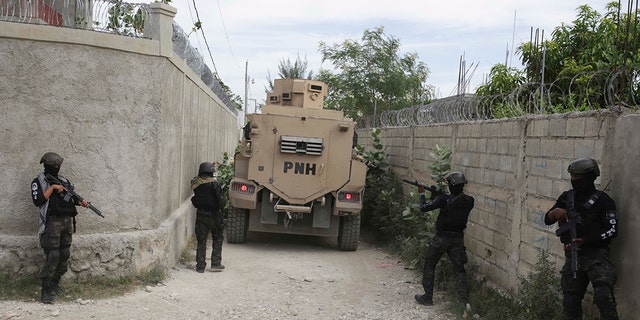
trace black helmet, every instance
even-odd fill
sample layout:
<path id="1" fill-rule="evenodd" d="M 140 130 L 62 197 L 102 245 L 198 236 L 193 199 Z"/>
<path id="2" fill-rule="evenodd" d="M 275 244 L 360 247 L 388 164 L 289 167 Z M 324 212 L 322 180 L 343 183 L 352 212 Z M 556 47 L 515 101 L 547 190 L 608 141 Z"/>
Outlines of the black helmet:
<path id="1" fill-rule="evenodd" d="M 569 174 L 582 175 L 593 174 L 594 178 L 599 176 L 600 174 L 599 166 L 595 160 L 590 158 L 580 158 L 575 160 L 569 165 L 568 170 Z"/>
<path id="2" fill-rule="evenodd" d="M 200 164 L 199 169 L 199 174 L 207 173 L 208 174 L 213 174 L 214 172 L 214 168 L 213 163 L 209 162 L 204 162 Z"/>
<path id="3" fill-rule="evenodd" d="M 51 166 L 58 165 L 58 166 L 62 164 L 63 160 L 61 156 L 56 153 L 52 152 L 46 152 L 42 157 L 40 161 L 41 164 L 43 164 Z"/>
<path id="4" fill-rule="evenodd" d="M 454 186 L 464 184 L 468 183 L 464 175 L 460 172 L 453 172 L 448 175 L 446 179 L 448 183 L 450 186 Z"/>

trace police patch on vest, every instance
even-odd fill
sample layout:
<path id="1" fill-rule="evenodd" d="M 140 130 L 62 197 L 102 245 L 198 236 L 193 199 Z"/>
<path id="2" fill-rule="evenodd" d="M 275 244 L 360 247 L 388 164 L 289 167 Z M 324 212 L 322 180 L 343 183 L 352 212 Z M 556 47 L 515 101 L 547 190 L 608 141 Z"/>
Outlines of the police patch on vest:
<path id="1" fill-rule="evenodd" d="M 607 211 L 605 214 L 607 220 L 609 220 L 616 219 L 617 217 L 617 212 L 615 211 Z"/>

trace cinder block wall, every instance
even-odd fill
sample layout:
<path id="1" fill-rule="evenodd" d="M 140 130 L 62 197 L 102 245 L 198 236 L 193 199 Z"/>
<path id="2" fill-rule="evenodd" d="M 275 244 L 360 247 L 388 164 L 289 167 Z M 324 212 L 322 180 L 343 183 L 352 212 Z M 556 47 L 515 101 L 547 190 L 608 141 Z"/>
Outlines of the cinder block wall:
<path id="1" fill-rule="evenodd" d="M 598 111 L 489 121 L 431 125 L 418 127 L 383 128 L 381 138 L 393 169 L 401 177 L 431 183 L 429 165 L 433 162 L 429 154 L 436 145 L 448 145 L 453 152 L 452 170 L 464 172 L 469 181 L 466 192 L 475 198 L 475 207 L 470 217 L 465 240 L 471 263 L 477 265 L 481 274 L 491 281 L 507 289 L 516 289 L 519 277 L 529 274 L 538 260 L 538 252 L 543 249 L 550 253 L 559 271 L 564 261 L 564 252 L 554 232 L 556 227 L 544 225 L 543 215 L 552 205 L 561 192 L 570 188 L 569 175 L 566 169 L 571 161 L 580 157 L 592 157 L 600 163 L 602 175 L 596 182 L 598 188 L 602 188 L 613 179 L 608 192 L 619 204 L 621 232 L 640 227 L 640 222 L 632 216 L 640 205 L 623 200 L 636 197 L 640 187 L 627 180 L 625 188 L 621 187 L 623 179 L 631 175 L 623 173 L 637 171 L 632 162 L 637 160 L 630 149 L 638 150 L 638 138 L 629 133 L 640 124 L 637 114 L 624 115 L 609 111 Z M 628 258 L 638 256 L 638 247 L 627 242 L 639 239 L 632 232 L 616 240 L 613 249 L 621 278 L 634 279 L 630 259 L 637 263 L 638 259 Z M 620 281 L 616 289 L 621 312 L 637 312 L 640 291 L 628 281 Z M 359 141 L 368 151 L 372 142 L 370 130 L 358 130 Z"/>

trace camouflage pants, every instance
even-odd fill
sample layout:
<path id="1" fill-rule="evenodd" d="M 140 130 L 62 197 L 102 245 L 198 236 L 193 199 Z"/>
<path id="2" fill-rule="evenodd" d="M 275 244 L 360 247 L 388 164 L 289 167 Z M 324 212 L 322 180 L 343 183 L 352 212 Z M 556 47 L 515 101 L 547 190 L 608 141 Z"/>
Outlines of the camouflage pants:
<path id="1" fill-rule="evenodd" d="M 40 238 L 40 244 L 43 249 L 46 256 L 46 261 L 38 277 L 45 283 L 57 282 L 60 278 L 67 270 L 67 266 L 70 255 L 70 248 L 72 240 L 73 226 L 72 217 L 49 216 L 47 219 L 44 232 Z"/>
<path id="2" fill-rule="evenodd" d="M 468 302 L 469 290 L 464 265 L 467 261 L 467 257 L 464 245 L 464 238 L 458 238 L 443 237 L 435 235 L 432 239 L 427 248 L 425 258 L 422 283 L 425 293 L 426 298 L 432 299 L 433 293 L 435 270 L 438 263 L 443 254 L 446 252 L 453 266 L 457 293 L 460 301 L 464 303 Z"/>
<path id="3" fill-rule="evenodd" d="M 582 301 L 586 292 L 588 284 L 591 283 L 594 291 L 594 301 L 600 311 L 600 320 L 619 320 L 616 308 L 616 303 L 613 291 L 614 286 L 617 280 L 617 275 L 614 267 L 610 260 L 609 249 L 597 249 L 599 250 L 582 255 L 578 257 L 578 267 L 577 276 L 574 280 L 571 268 L 571 256 L 570 251 L 565 252 L 566 259 L 562 270 L 561 283 L 563 294 L 563 318 L 566 320 L 577 320 L 582 319 Z"/>
<path id="4" fill-rule="evenodd" d="M 206 246 L 209 233 L 211 233 L 212 240 L 211 265 L 217 265 L 221 263 L 221 254 L 224 235 L 223 233 L 224 223 L 221 212 L 217 212 L 213 213 L 208 211 L 198 210 L 197 213 L 195 227 L 195 232 L 197 241 L 196 258 L 196 269 L 204 269 L 206 266 Z"/>

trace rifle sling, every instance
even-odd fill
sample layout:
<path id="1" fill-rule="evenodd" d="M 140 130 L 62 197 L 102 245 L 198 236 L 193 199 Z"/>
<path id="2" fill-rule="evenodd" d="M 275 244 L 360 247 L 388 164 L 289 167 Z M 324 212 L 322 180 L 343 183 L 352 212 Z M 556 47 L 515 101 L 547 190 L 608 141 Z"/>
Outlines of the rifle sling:
<path id="1" fill-rule="evenodd" d="M 590 198 L 586 201 L 584 205 L 583 205 L 586 210 L 589 210 L 595 203 L 602 194 L 604 192 L 597 190 L 596 191 L 596 192 L 590 196 Z"/>
<path id="2" fill-rule="evenodd" d="M 572 188 L 568 193 L 567 209 L 572 219 L 578 216 L 580 214 L 575 211 L 574 204 L 574 199 L 575 193 Z M 598 199 L 604 192 L 597 190 L 594 194 L 593 193 L 583 206 L 587 211 L 595 204 Z M 568 223 L 563 225 L 556 230 L 556 235 L 559 236 L 570 229 L 571 227 L 570 223 Z"/>

